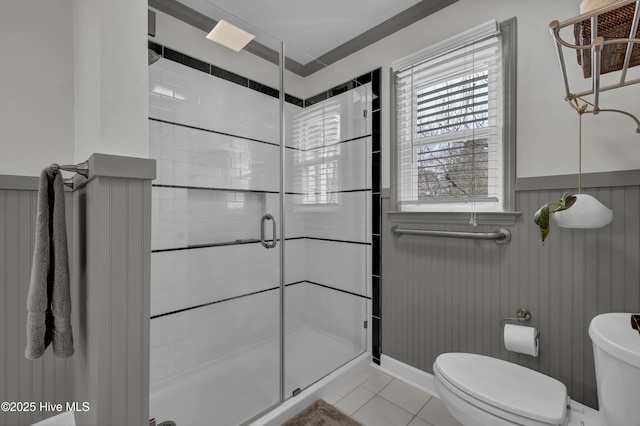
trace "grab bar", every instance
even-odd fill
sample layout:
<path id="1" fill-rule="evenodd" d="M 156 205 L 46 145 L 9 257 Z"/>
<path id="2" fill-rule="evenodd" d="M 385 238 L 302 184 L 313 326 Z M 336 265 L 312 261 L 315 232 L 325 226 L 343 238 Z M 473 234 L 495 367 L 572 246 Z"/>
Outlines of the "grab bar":
<path id="1" fill-rule="evenodd" d="M 409 229 L 403 228 L 399 225 L 394 225 L 391 229 L 392 233 L 397 236 L 404 235 L 430 236 L 434 237 L 461 238 L 483 240 L 492 240 L 498 244 L 505 244 L 511 241 L 511 234 L 506 228 L 501 228 L 494 232 L 476 232 L 454 231 L 441 231 L 431 230 Z"/>

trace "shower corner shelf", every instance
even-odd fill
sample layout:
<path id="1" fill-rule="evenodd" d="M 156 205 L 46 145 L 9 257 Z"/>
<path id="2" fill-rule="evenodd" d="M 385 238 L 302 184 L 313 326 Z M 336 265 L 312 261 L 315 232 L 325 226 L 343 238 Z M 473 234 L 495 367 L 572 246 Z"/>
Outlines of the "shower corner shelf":
<path id="1" fill-rule="evenodd" d="M 629 67 L 640 65 L 640 33 L 638 29 L 640 17 L 640 0 L 621 0 L 614 3 L 560 22 L 554 19 L 548 26 L 553 38 L 565 88 L 565 100 L 580 114 L 585 113 L 614 112 L 624 114 L 636 122 L 636 133 L 640 133 L 640 122 L 636 116 L 626 111 L 614 109 L 601 109 L 599 105 L 600 92 L 607 91 L 640 83 L 640 78 L 627 80 L 627 71 Z M 571 92 L 562 46 L 576 51 L 578 62 L 582 66 L 585 78 L 591 78 L 591 90 L 580 92 Z M 620 70 L 620 80 L 616 83 L 601 86 L 601 74 Z M 573 25 L 576 44 L 565 41 L 560 35 L 560 30 Z M 588 102 L 583 98 L 587 96 L 593 96 L 593 102 Z M 582 44 L 580 38 L 586 38 L 590 43 Z"/>

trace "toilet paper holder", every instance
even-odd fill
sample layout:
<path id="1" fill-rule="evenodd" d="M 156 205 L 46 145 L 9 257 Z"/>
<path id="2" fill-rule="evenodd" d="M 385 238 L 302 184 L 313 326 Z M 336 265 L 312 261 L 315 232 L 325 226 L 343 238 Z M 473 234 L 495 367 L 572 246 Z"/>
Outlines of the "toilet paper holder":
<path id="1" fill-rule="evenodd" d="M 529 310 L 525 308 L 519 308 L 516 313 L 516 317 L 511 317 L 505 318 L 501 320 L 501 328 L 504 328 L 506 322 L 508 321 L 527 322 L 531 320 L 531 314 Z"/>

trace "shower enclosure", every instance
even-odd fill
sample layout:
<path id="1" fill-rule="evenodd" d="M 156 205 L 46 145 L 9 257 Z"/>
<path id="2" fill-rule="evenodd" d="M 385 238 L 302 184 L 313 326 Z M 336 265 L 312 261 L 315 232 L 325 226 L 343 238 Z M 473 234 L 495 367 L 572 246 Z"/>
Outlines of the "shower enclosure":
<path id="1" fill-rule="evenodd" d="M 207 2 L 189 0 L 189 16 L 198 16 L 199 21 L 224 19 L 257 36 L 247 50 L 236 53 L 204 39 L 205 34 L 177 12 L 163 11 L 159 0 L 157 32 L 149 48 L 163 56 L 149 67 L 149 127 L 150 157 L 157 159 L 157 178 L 153 183 L 151 326 L 151 392 L 150 415 L 159 421 L 172 420 L 181 426 L 206 424 L 241 425 L 258 418 L 369 349 L 371 245 L 371 75 L 339 77 L 329 69 L 305 77 L 282 66 L 283 58 L 301 57 L 295 50 Z"/>

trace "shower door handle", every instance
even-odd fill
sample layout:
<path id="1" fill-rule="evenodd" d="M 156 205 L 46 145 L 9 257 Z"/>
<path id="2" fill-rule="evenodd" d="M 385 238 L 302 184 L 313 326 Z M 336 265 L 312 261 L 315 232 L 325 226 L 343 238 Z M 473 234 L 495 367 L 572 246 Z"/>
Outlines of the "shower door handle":
<path id="1" fill-rule="evenodd" d="M 276 247 L 277 242 L 276 233 L 276 222 L 274 218 L 271 214 L 265 214 L 261 219 L 261 243 L 264 247 L 268 249 Z M 272 242 L 267 242 L 265 239 L 265 224 L 266 220 L 272 220 L 272 238 L 273 236 Z"/>

